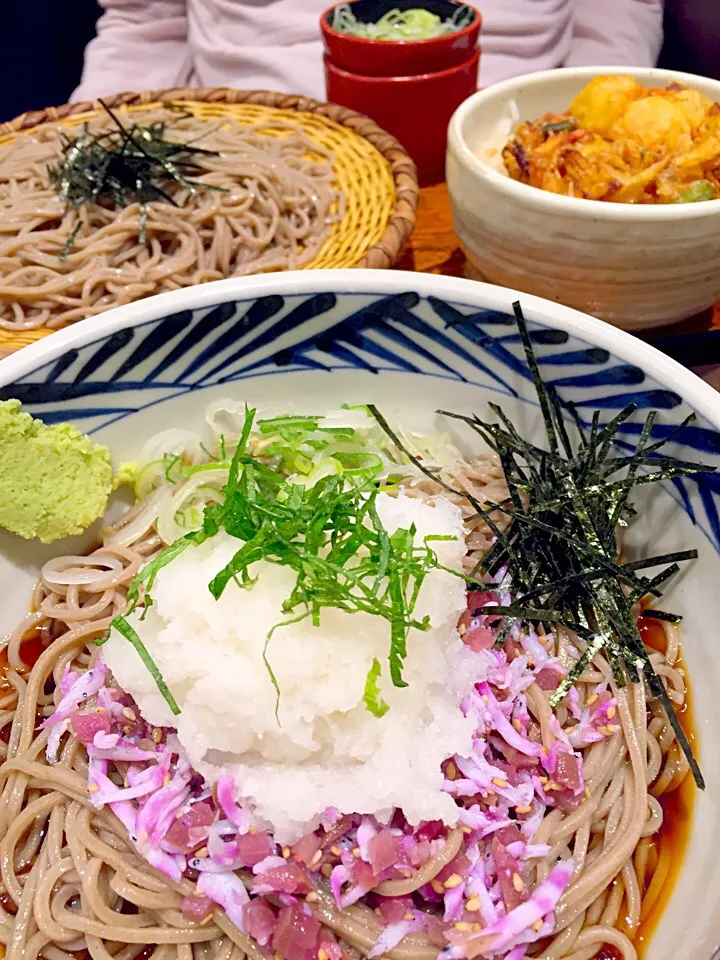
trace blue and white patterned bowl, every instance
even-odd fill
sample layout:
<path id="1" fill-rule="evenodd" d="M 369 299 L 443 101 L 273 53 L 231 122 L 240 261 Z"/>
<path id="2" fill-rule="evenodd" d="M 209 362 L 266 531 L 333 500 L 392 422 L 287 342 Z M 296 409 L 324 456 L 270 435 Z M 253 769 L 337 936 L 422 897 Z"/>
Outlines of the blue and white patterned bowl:
<path id="1" fill-rule="evenodd" d="M 671 360 L 627 334 L 567 308 L 491 286 L 436 276 L 370 271 L 321 271 L 282 274 L 216 282 L 144 300 L 77 324 L 0 362 L 0 399 L 16 397 L 45 422 L 70 421 L 110 446 L 117 460 L 132 459 L 146 438 L 167 426 L 199 423 L 209 402 L 228 397 L 264 407 L 316 412 L 345 403 L 375 402 L 388 415 L 401 412 L 415 423 L 432 429 L 437 408 L 485 414 L 488 401 L 498 401 L 529 439 L 541 440 L 543 428 L 511 309 L 512 300 L 521 299 L 544 377 L 588 419 L 596 408 L 605 422 L 632 399 L 639 405 L 638 420 L 622 425 L 621 442 L 637 438 L 640 416 L 651 407 L 661 412 L 653 434 L 659 437 L 694 410 L 699 420 L 676 436 L 674 454 L 720 465 L 720 394 Z M 661 553 L 696 546 L 701 555 L 669 592 L 665 606 L 684 615 L 685 655 L 693 690 L 701 766 L 709 785 L 696 804 L 689 854 L 645 960 L 705 960 L 720 941 L 720 919 L 714 891 L 720 888 L 720 765 L 717 761 L 717 732 L 720 728 L 720 660 L 718 656 L 717 591 L 720 580 L 720 476 L 680 481 L 646 494 L 628 546 L 631 551 Z M 76 550 L 77 542 L 44 548 L 7 535 L 0 537 L 0 636 L 26 612 L 30 587 L 45 556 Z"/>

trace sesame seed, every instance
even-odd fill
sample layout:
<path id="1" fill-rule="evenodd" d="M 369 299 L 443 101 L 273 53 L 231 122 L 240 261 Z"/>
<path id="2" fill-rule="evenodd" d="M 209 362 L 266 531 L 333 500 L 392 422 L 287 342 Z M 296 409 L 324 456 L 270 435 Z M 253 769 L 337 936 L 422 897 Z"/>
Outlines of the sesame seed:
<path id="1" fill-rule="evenodd" d="M 289 847 L 287 846 L 286 846 L 282 848 L 282 854 L 283 858 L 288 859 L 289 859 L 290 855 L 291 852 Z"/>
<path id="2" fill-rule="evenodd" d="M 146 831 L 142 831 L 142 832 L 138 834 L 137 841 L 140 845 L 147 843 L 149 839 L 149 835 Z"/>
<path id="3" fill-rule="evenodd" d="M 619 728 L 618 725 L 610 724 L 607 727 L 608 732 L 610 735 L 615 733 Z"/>
<path id="4" fill-rule="evenodd" d="M 436 879 L 431 882 L 432 889 L 438 894 L 442 895 L 444 892 L 444 887 L 442 883 Z"/>
<path id="5" fill-rule="evenodd" d="M 342 852 L 341 848 L 336 845 L 333 845 L 330 849 L 332 854 L 337 857 L 341 856 Z"/>
<path id="6" fill-rule="evenodd" d="M 175 817 L 176 820 L 180 820 L 184 815 L 184 811 L 181 809 L 176 812 Z"/>
<path id="7" fill-rule="evenodd" d="M 319 898 L 317 892 L 313 890 L 308 893 L 305 898 L 307 902 L 317 902 Z"/>
<path id="8" fill-rule="evenodd" d="M 163 786 L 167 786 L 171 781 L 172 777 L 171 777 L 170 773 L 166 773 L 163 779 Z"/>
<path id="9" fill-rule="evenodd" d="M 524 883 L 519 873 L 515 872 L 512 877 L 513 886 L 516 892 L 521 893 L 524 889 Z"/>
<path id="10" fill-rule="evenodd" d="M 584 794 L 586 799 L 589 800 L 591 799 L 591 793 L 590 789 L 587 785 L 585 788 Z"/>
<path id="11" fill-rule="evenodd" d="M 444 883 L 444 889 L 452 889 L 457 887 L 461 885 L 463 881 L 462 877 L 458 874 L 452 874 Z"/>
<path id="12" fill-rule="evenodd" d="M 599 695 L 597 693 L 593 693 L 587 700 L 587 706 L 591 706 L 599 699 Z"/>
<path id="13" fill-rule="evenodd" d="M 329 960 L 327 952 L 322 948 L 321 947 L 318 951 L 318 960 Z"/>
<path id="14" fill-rule="evenodd" d="M 161 742 L 163 734 L 161 729 L 157 727 L 152 730 L 152 739 L 154 743 L 158 744 Z"/>
<path id="15" fill-rule="evenodd" d="M 486 703 L 489 703 L 489 699 L 487 695 L 481 695 L 481 700 Z"/>
<path id="16" fill-rule="evenodd" d="M 539 932 L 542 928 L 543 924 L 543 920 L 539 919 L 532 925 L 532 929 L 536 932 Z"/>
<path id="17" fill-rule="evenodd" d="M 450 761 L 447 766 L 446 771 L 446 778 L 450 780 L 455 780 L 457 777 L 457 769 L 454 763 Z"/>
<path id="18" fill-rule="evenodd" d="M 515 718 L 512 722 L 513 727 L 514 727 L 517 732 L 522 732 L 522 725 L 521 721 L 517 718 Z"/>
<path id="19" fill-rule="evenodd" d="M 544 776 L 540 776 L 538 779 L 541 784 L 544 785 L 548 783 L 548 778 Z"/>
<path id="20" fill-rule="evenodd" d="M 472 833 L 472 828 L 464 824 L 461 828 L 461 832 L 466 835 L 468 835 Z"/>
<path id="21" fill-rule="evenodd" d="M 612 720 L 615 716 L 617 711 L 615 706 L 612 706 L 608 708 L 607 712 L 607 716 L 609 720 Z"/>
<path id="22" fill-rule="evenodd" d="M 207 858 L 210 855 L 206 846 L 201 848 L 195 853 L 195 857 L 201 859 Z"/>
<path id="23" fill-rule="evenodd" d="M 356 848 L 353 848 L 352 853 L 356 858 L 360 857 L 360 850 L 358 847 L 354 847 Z"/>
<path id="24" fill-rule="evenodd" d="M 478 912 L 481 908 L 481 904 L 480 899 L 476 896 L 472 896 L 467 902 L 465 907 L 468 912 Z"/>
<path id="25" fill-rule="evenodd" d="M 137 718 L 135 713 L 132 709 L 128 707 L 124 707 L 122 711 L 123 716 L 131 722 L 135 722 Z"/>
<path id="26" fill-rule="evenodd" d="M 207 925 L 212 919 L 212 912 L 210 912 L 200 921 L 200 925 Z"/>
<path id="27" fill-rule="evenodd" d="M 123 725 L 122 730 L 123 734 L 128 735 L 132 732 L 132 727 L 129 725 Z"/>
<path id="28" fill-rule="evenodd" d="M 493 778 L 491 782 L 497 787 L 502 789 L 507 788 L 508 782 L 501 778 Z"/>
<path id="29" fill-rule="evenodd" d="M 459 931 L 466 932 L 470 932 L 472 928 L 471 924 L 465 921 L 461 921 L 454 924 L 454 928 Z"/>
<path id="30" fill-rule="evenodd" d="M 472 923 L 471 928 L 472 932 L 475 933 L 480 932 L 483 928 L 482 924 L 478 923 Z"/>
<path id="31" fill-rule="evenodd" d="M 408 911 L 409 912 L 405 913 L 404 918 L 406 920 L 413 920 L 414 916 L 412 912 Z"/>
<path id="32" fill-rule="evenodd" d="M 318 850 L 311 859 L 310 866 L 313 866 L 318 864 L 322 858 L 323 854 L 321 850 Z"/>
<path id="33" fill-rule="evenodd" d="M 98 784 L 93 782 L 89 784 L 87 789 L 89 793 L 94 793 L 98 791 L 100 789 Z"/>
<path id="34" fill-rule="evenodd" d="M 531 805 L 525 805 L 521 806 L 517 806 L 515 809 L 517 814 L 523 814 L 530 813 L 532 808 Z"/>

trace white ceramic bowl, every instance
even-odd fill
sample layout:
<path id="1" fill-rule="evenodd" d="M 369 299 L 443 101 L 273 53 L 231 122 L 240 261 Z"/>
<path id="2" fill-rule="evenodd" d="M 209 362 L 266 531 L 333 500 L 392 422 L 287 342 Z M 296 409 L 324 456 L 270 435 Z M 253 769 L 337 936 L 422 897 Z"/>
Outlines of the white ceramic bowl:
<path id="1" fill-rule="evenodd" d="M 575 95 L 596 75 L 622 73 L 636 77 L 643 85 L 664 87 L 673 80 L 684 82 L 720 102 L 720 82 L 665 70 L 609 68 L 573 68 L 536 73 L 501 83 L 474 94 L 455 112 L 449 128 L 447 174 L 456 231 L 476 277 L 563 303 L 630 330 L 670 323 L 699 312 L 720 299 L 720 201 L 674 205 L 626 205 L 564 197 L 513 180 L 486 159 L 488 149 L 497 158 L 506 136 L 498 136 L 515 100 L 521 121 L 535 119 L 545 113 L 566 111 Z"/>
<path id="2" fill-rule="evenodd" d="M 318 412 L 346 403 L 376 402 L 388 417 L 397 411 L 424 430 L 439 426 L 435 411 L 439 408 L 489 415 L 488 402 L 498 402 L 530 441 L 543 442 L 542 422 L 510 305 L 519 295 L 499 287 L 425 274 L 352 270 L 287 273 L 207 283 L 120 307 L 56 333 L 0 362 L 0 400 L 18 396 L 32 413 L 50 422 L 69 421 L 111 447 L 116 461 L 132 459 L 149 436 L 172 425 L 199 427 L 209 403 L 225 398 L 273 409 Z M 720 937 L 717 891 L 720 887 L 720 765 L 716 761 L 720 715 L 717 598 L 720 575 L 720 483 L 711 476 L 651 490 L 638 503 L 642 516 L 626 546 L 630 555 L 659 554 L 696 546 L 701 556 L 671 588 L 662 604 L 684 615 L 685 661 L 691 678 L 700 760 L 708 785 L 695 804 L 689 851 L 644 960 L 708 960 Z M 637 418 L 623 425 L 620 442 L 637 440 L 637 425 L 650 407 L 660 410 L 654 436 L 694 411 L 699 422 L 679 435 L 669 453 L 720 465 L 720 395 L 684 368 L 630 335 L 570 309 L 520 294 L 542 374 L 587 422 L 596 408 L 605 424 L 631 399 L 640 407 Z M 2 533 L 0 543 L 0 638 L 27 612 L 31 588 L 43 561 L 50 556 L 76 552 L 88 544 L 79 539 L 46 547 Z M 468 449 L 479 449 L 469 436 L 459 434 Z"/>

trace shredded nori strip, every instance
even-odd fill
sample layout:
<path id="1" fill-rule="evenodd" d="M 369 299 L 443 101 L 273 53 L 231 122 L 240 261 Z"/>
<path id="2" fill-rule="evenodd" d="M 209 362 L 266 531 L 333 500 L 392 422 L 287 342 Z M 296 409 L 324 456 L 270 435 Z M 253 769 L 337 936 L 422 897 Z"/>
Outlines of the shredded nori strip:
<path id="1" fill-rule="evenodd" d="M 177 206 L 176 200 L 166 191 L 169 186 L 176 182 L 193 196 L 199 188 L 219 190 L 225 189 L 192 178 L 202 171 L 196 162 L 198 155 L 217 156 L 216 152 L 186 143 L 174 142 L 166 139 L 166 131 L 173 121 L 160 121 L 145 125 L 133 123 L 125 127 L 119 118 L 103 101 L 98 101 L 118 129 L 91 134 L 86 123 L 79 136 L 71 136 L 64 132 L 59 135 L 64 158 L 56 165 L 48 168 L 49 181 L 69 208 L 80 210 L 85 204 L 97 204 L 119 208 L 140 203 L 140 242 L 145 243 L 147 203 L 151 201 L 163 201 Z M 65 243 L 61 258 L 67 256 L 82 225 L 79 221 Z M 187 117 L 188 113 L 178 113 L 178 120 Z"/>
<path id="2" fill-rule="evenodd" d="M 516 622 L 560 624 L 575 632 L 586 645 L 579 659 L 549 699 L 556 708 L 597 652 L 605 653 L 618 688 L 644 678 L 652 697 L 661 701 L 698 786 L 703 790 L 705 783 L 676 712 L 642 642 L 633 607 L 647 596 L 661 597 L 661 588 L 679 569 L 679 563 L 698 557 L 693 549 L 623 563 L 618 558 L 617 528 L 626 526 L 636 514 L 629 499 L 636 486 L 694 474 L 714 472 L 715 467 L 680 460 L 660 452 L 694 417 L 689 417 L 664 439 L 650 442 L 657 413 L 649 412 L 633 453 L 620 457 L 612 453 L 618 430 L 637 410 L 632 402 L 602 427 L 599 412 L 593 414 L 589 428 L 583 424 L 574 405 L 562 402 L 555 389 L 543 382 L 520 303 L 512 305 L 544 422 L 548 450 L 524 440 L 498 405 L 489 404 L 499 422 L 442 411 L 438 412 L 463 422 L 482 438 L 499 457 L 510 494 L 508 501 L 480 503 L 464 490 L 455 489 L 411 454 L 374 405 L 367 407 L 393 443 L 424 474 L 445 489 L 467 499 L 495 535 L 495 543 L 472 574 L 479 580 L 483 574 L 497 575 L 504 567 L 515 598 L 510 605 L 493 608 L 493 615 L 506 618 L 498 640 L 504 640 Z M 645 609 L 642 615 L 675 623 L 682 618 L 664 611 Z M 509 522 L 502 530 L 495 518 L 504 513 Z M 640 571 L 659 567 L 655 576 L 645 577 Z M 574 426 L 574 441 L 567 426 L 567 415 Z"/>

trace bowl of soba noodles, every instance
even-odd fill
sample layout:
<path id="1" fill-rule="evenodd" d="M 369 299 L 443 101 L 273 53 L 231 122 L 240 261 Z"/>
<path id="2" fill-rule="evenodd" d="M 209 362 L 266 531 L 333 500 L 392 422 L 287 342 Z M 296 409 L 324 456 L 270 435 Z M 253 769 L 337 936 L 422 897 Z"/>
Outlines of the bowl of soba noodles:
<path id="1" fill-rule="evenodd" d="M 720 572 L 720 402 L 713 390 L 685 369 L 622 331 L 536 297 L 462 280 L 397 272 L 327 271 L 226 280 L 162 294 L 74 325 L 0 362 L 0 525 L 0 892 L 0 940 L 7 959 L 182 960 L 437 960 L 709 960 L 720 939 L 714 892 L 720 879 L 714 732 L 720 723 L 713 601 Z M 50 543 L 24 538 L 21 520 L 71 512 L 90 461 L 56 459 L 80 443 L 112 467 L 101 517 L 82 534 Z"/>

